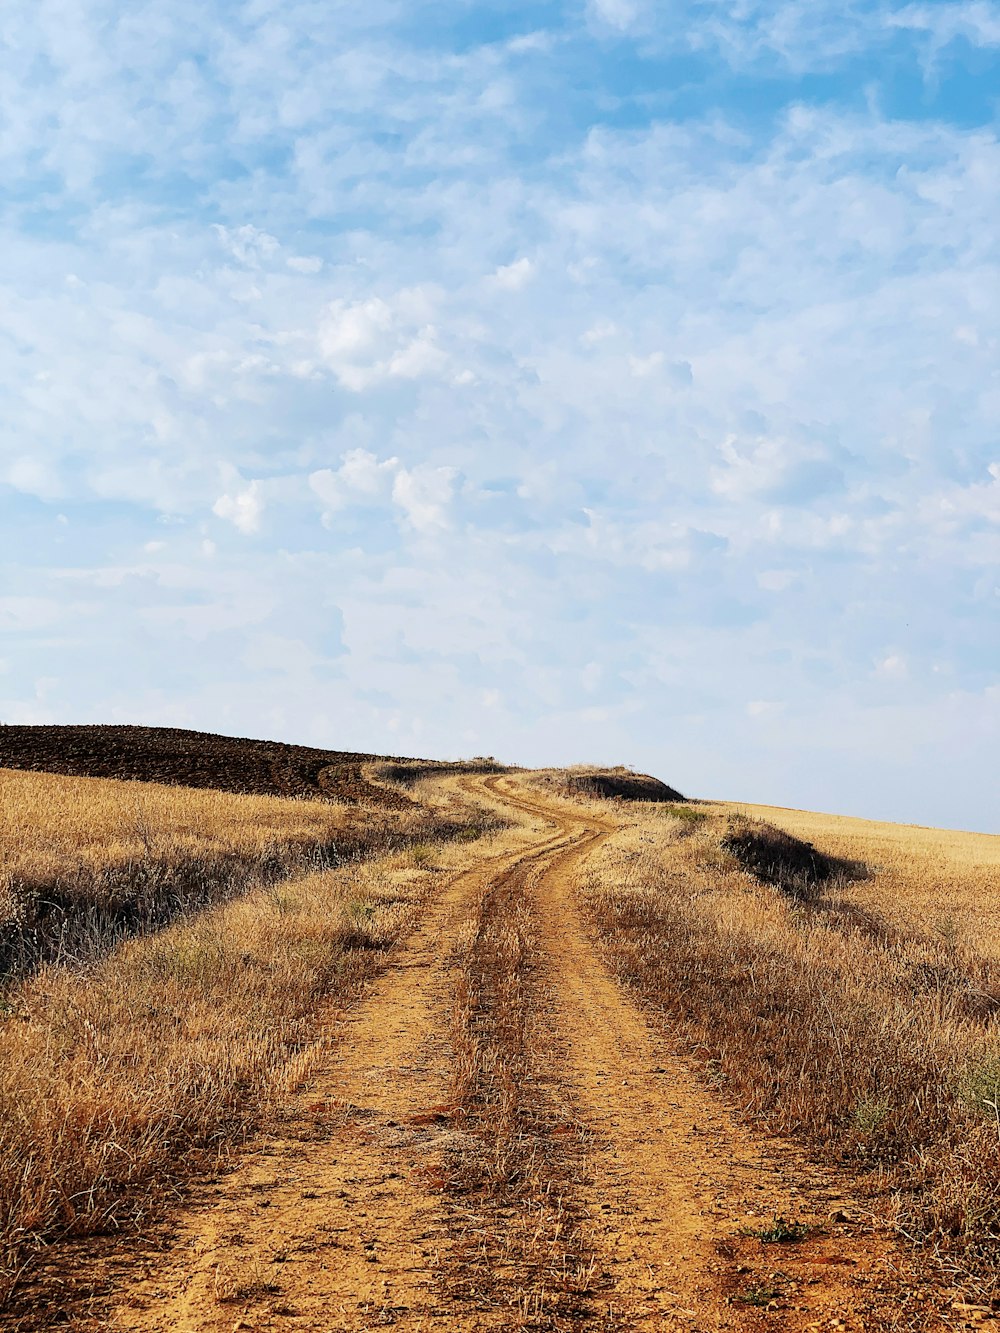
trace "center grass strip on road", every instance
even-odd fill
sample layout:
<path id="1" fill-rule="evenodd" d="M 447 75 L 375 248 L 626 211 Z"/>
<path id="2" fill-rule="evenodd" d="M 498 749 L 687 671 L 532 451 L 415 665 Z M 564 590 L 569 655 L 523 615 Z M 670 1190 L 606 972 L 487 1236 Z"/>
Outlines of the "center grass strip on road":
<path id="1" fill-rule="evenodd" d="M 533 883 L 556 859 L 589 839 L 574 828 L 555 846 L 520 862 L 488 883 L 475 911 L 467 946 L 460 957 L 455 1010 L 455 1102 L 468 1133 L 450 1154 L 449 1188 L 456 1234 L 447 1279 L 451 1293 L 473 1311 L 501 1313 L 521 1328 L 552 1329 L 573 1327 L 593 1313 L 589 1299 L 595 1261 L 581 1240 L 575 1185 L 585 1164 L 585 1140 L 545 1089 L 551 1051 L 544 1031 L 537 1022 L 541 1006 L 536 961 L 540 949 Z"/>

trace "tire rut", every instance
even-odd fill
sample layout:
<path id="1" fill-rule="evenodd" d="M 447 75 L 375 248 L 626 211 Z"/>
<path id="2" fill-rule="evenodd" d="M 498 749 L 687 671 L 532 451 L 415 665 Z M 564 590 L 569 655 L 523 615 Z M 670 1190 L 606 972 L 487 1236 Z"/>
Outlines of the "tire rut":
<path id="1" fill-rule="evenodd" d="M 364 1330 L 391 1325 L 431 1331 L 455 1328 L 455 1313 L 438 1279 L 451 1245 L 450 1214 L 443 1198 L 450 1155 L 461 1149 L 462 1132 L 453 1121 L 451 1031 L 454 955 L 477 895 L 493 878 L 512 867 L 529 864 L 568 837 L 557 822 L 555 832 L 525 850 L 496 857 L 457 876 L 361 1002 L 345 1014 L 330 1016 L 309 1075 L 308 1090 L 290 1100 L 281 1129 L 256 1143 L 241 1165 L 177 1223 L 175 1239 L 143 1282 L 119 1282 L 117 1303 L 107 1327 L 154 1333 L 205 1333 L 236 1329 Z M 498 1322 L 476 1317 L 466 1328 L 495 1328 Z"/>

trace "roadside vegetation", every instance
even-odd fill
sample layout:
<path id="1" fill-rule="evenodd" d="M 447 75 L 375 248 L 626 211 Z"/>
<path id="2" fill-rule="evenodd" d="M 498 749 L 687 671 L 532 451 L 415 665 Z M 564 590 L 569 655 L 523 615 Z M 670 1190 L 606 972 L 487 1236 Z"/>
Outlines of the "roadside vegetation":
<path id="1" fill-rule="evenodd" d="M 633 807 L 629 823 L 593 860 L 580 893 L 611 964 L 659 1023 L 684 1040 L 731 1103 L 772 1130 L 810 1140 L 819 1155 L 864 1173 L 873 1199 L 904 1236 L 932 1251 L 957 1272 L 974 1274 L 984 1294 L 995 1296 L 1000 1278 L 995 1239 L 1000 1232 L 1000 967 L 995 933 L 973 929 L 976 908 L 989 915 L 1000 839 L 807 816 L 786 820 L 787 812 L 752 811 L 704 803 L 692 822 L 689 807 Z"/>
<path id="2" fill-rule="evenodd" d="M 0 826 L 3 830 L 3 860 L 0 869 L 0 980 L 21 977 L 43 962 L 78 964 L 100 955 L 124 937 L 157 929 L 183 916 L 289 876 L 369 856 L 461 828 L 444 829 L 438 816 L 413 800 L 383 805 L 253 796 L 175 786 L 0 770 Z"/>
<path id="3" fill-rule="evenodd" d="M 346 1004 L 385 962 L 387 952 L 410 926 L 443 869 L 469 852 L 446 839 L 474 840 L 499 828 L 501 821 L 452 792 L 402 812 L 336 806 L 4 772 L 1 777 L 9 841 L 5 858 L 8 900 L 24 905 L 44 901 L 58 893 L 93 923 L 112 921 L 111 932 L 87 937 L 86 964 L 70 949 L 3 991 L 0 1079 L 0 1297 L 12 1291 L 25 1267 L 53 1240 L 134 1226 L 156 1212 L 186 1174 L 210 1166 L 259 1122 L 275 1093 L 307 1072 L 323 1004 Z M 147 893 L 152 867 L 172 896 L 173 925 L 124 939 L 119 915 L 108 907 L 138 884 Z M 206 908 L 214 894 L 229 899 Z"/>

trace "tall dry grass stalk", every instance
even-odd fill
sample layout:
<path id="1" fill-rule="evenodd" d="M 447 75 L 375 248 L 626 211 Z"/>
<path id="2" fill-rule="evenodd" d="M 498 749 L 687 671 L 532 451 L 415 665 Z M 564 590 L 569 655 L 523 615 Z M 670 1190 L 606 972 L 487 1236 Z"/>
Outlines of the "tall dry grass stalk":
<path id="1" fill-rule="evenodd" d="M 593 862 L 581 894 L 616 971 L 669 1030 L 682 1036 L 734 1103 L 775 1130 L 808 1138 L 820 1153 L 864 1170 L 902 1230 L 993 1289 L 1000 1275 L 994 1240 L 1000 1229 L 1000 963 L 957 936 L 899 911 L 882 915 L 883 871 L 873 856 L 867 880 L 835 875 L 804 883 L 761 883 L 726 848 L 748 825 L 731 821 L 732 808 L 716 808 L 689 814 L 632 810 L 632 826 L 611 840 Z M 910 863 L 898 838 L 891 870 L 895 894 L 910 892 L 911 913 L 918 917 L 927 897 L 920 876 L 924 858 L 919 842 Z M 853 865 L 886 845 L 886 832 L 871 844 L 863 836 L 817 841 L 822 851 Z M 973 898 L 984 867 L 976 864 L 962 893 Z M 964 859 L 948 872 L 960 878 Z"/>

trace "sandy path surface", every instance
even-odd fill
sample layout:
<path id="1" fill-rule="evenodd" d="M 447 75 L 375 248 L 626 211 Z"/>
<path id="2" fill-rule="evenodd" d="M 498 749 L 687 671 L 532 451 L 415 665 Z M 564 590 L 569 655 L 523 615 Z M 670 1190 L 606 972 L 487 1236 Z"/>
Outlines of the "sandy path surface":
<path id="1" fill-rule="evenodd" d="M 166 1252 L 143 1260 L 147 1272 L 122 1255 L 114 1303 L 100 1326 L 159 1333 L 251 1329 L 357 1330 L 391 1326 L 412 1330 L 525 1328 L 512 1311 L 477 1311 L 448 1297 L 455 1211 L 447 1199 L 448 1156 L 461 1151 L 462 1125 L 452 1116 L 455 967 L 474 906 L 497 877 L 515 875 L 540 923 L 536 1020 L 546 1028 L 545 1067 L 535 1072 L 539 1094 L 564 1106 L 587 1144 L 585 1169 L 566 1184 L 582 1243 L 592 1258 L 594 1278 L 569 1326 L 602 1329 L 890 1329 L 892 1247 L 857 1227 L 827 1224 L 800 1245 L 765 1245 L 740 1229 L 764 1224 L 776 1213 L 826 1220 L 839 1198 L 827 1177 L 789 1146 L 750 1135 L 694 1074 L 613 978 L 590 937 L 573 892 L 586 856 L 616 827 L 614 820 L 543 799 L 507 779 L 483 784 L 495 798 L 535 819 L 533 842 L 452 876 L 416 930 L 350 1013 L 331 1016 L 305 1091 L 289 1097 L 282 1119 L 230 1175 L 203 1191 L 177 1221 Z"/>

